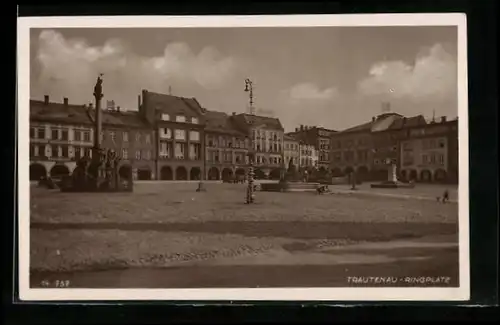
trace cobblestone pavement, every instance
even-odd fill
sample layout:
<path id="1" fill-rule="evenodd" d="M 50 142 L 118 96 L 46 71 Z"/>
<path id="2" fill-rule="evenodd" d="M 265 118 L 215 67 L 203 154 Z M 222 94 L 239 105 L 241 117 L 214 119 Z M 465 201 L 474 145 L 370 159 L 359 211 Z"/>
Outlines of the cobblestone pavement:
<path id="1" fill-rule="evenodd" d="M 405 200 L 372 196 L 320 196 L 310 193 L 257 193 L 257 205 L 244 205 L 245 185 L 207 183 L 207 193 L 195 193 L 197 184 L 162 184 L 137 184 L 134 193 L 119 193 L 107 195 L 90 194 L 78 195 L 33 188 L 31 195 L 31 226 L 30 261 L 32 273 L 32 284 L 36 286 L 42 278 L 72 277 L 75 286 L 98 286 L 105 280 L 96 280 L 96 272 L 108 280 L 109 286 L 127 287 L 140 285 L 173 287 L 208 285 L 233 286 L 243 282 L 245 273 L 248 277 L 248 285 L 279 285 L 284 281 L 277 278 L 277 271 L 289 275 L 289 283 L 301 285 L 320 283 L 341 285 L 346 273 L 338 261 L 350 262 L 361 254 L 350 252 L 341 257 L 332 255 L 315 259 L 314 255 L 322 248 L 341 247 L 362 243 L 384 242 L 444 235 L 448 243 L 457 244 L 458 208 L 456 204 L 441 204 L 434 201 Z M 435 258 L 446 261 L 438 272 L 453 274 L 458 272 L 456 247 L 435 247 L 425 263 L 403 258 L 421 254 L 402 249 L 393 250 L 389 258 L 385 253 L 363 258 L 365 262 L 374 261 L 378 263 L 356 263 L 350 274 L 370 273 L 379 262 L 381 270 L 399 265 L 415 274 L 424 272 L 422 268 L 436 267 Z M 266 256 L 270 256 L 282 264 L 277 266 L 264 261 Z M 333 273 L 326 279 L 326 263 Z M 172 280 L 155 280 L 161 274 Z M 225 281 L 217 271 L 228 274 Z M 239 261 L 247 266 L 236 265 L 231 261 Z M 385 259 L 377 259 L 377 255 L 385 255 Z M 419 253 L 429 249 L 420 247 Z M 236 269 L 241 276 L 233 275 Z"/>

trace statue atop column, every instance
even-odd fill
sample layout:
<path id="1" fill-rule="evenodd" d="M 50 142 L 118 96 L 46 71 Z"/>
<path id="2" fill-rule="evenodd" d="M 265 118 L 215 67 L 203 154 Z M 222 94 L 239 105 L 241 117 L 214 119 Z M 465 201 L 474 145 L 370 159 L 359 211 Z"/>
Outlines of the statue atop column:
<path id="1" fill-rule="evenodd" d="M 102 72 L 97 78 L 97 80 L 96 84 L 94 88 L 94 95 L 98 101 L 100 99 L 103 97 L 102 90 L 102 86 L 103 80 L 101 77 L 103 76 Z"/>

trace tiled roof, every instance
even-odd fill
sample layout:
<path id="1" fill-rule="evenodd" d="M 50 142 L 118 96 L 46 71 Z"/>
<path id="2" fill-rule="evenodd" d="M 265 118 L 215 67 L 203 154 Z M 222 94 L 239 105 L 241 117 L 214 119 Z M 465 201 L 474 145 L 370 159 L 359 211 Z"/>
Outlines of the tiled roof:
<path id="1" fill-rule="evenodd" d="M 90 124 L 92 123 L 88 116 L 84 105 L 78 105 L 70 104 L 66 105 L 62 103 L 54 103 L 50 102 L 46 104 L 42 101 L 34 100 L 30 100 L 30 119 L 44 121 L 48 121 L 72 124 Z"/>
<path id="2" fill-rule="evenodd" d="M 369 132 L 374 132 L 387 130 L 396 120 L 404 118 L 400 114 L 394 113 L 386 113 L 378 116 L 375 120 L 352 127 L 345 130 L 341 131 L 341 133 L 362 132 L 362 131 Z"/>
<path id="3" fill-rule="evenodd" d="M 205 110 L 205 120 L 206 125 L 205 130 L 209 132 L 216 132 L 236 135 L 241 136 L 246 135 L 237 130 L 235 126 L 231 122 L 231 120 L 227 113 L 221 112 Z"/>
<path id="4" fill-rule="evenodd" d="M 148 128 L 149 126 L 145 120 L 141 116 L 138 111 L 119 111 L 121 112 L 113 111 L 102 111 L 102 121 L 103 125 L 112 125 L 121 127 L 138 128 Z M 93 120 L 93 118 L 95 111 L 90 112 Z"/>
<path id="5" fill-rule="evenodd" d="M 351 132 L 366 131 L 370 131 L 372 126 L 373 122 L 368 122 L 366 123 L 352 127 L 342 131 L 340 132 Z"/>
<path id="6" fill-rule="evenodd" d="M 238 114 L 244 117 L 243 118 L 247 125 L 257 126 L 262 127 L 273 129 L 283 129 L 283 127 L 279 119 L 277 118 L 261 116 L 256 115 L 244 114 Z"/>
<path id="7" fill-rule="evenodd" d="M 285 134 L 284 136 L 284 140 L 287 141 L 298 141 L 295 137 L 289 134 Z"/>
<path id="8" fill-rule="evenodd" d="M 390 127 L 390 129 L 400 129 L 406 127 L 413 127 L 417 126 L 426 125 L 427 123 L 423 115 L 417 115 L 419 116 L 415 116 L 407 118 L 403 118 L 395 120 Z"/>
<path id="9" fill-rule="evenodd" d="M 143 90 L 143 101 L 149 106 L 160 111 L 176 114 L 200 115 L 204 115 L 204 110 L 200 105 L 198 101 L 194 98 L 187 98 L 152 92 Z"/>

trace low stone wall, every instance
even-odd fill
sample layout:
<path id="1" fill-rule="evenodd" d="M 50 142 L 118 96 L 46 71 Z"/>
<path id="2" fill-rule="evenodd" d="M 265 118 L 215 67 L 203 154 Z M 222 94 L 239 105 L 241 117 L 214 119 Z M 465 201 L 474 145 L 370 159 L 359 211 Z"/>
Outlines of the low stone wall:
<path id="1" fill-rule="evenodd" d="M 277 183 L 265 183 L 261 184 L 261 191 L 276 192 L 281 192 L 302 191 L 316 191 L 320 184 L 318 183 L 312 183 L 292 182 L 281 182 Z"/>

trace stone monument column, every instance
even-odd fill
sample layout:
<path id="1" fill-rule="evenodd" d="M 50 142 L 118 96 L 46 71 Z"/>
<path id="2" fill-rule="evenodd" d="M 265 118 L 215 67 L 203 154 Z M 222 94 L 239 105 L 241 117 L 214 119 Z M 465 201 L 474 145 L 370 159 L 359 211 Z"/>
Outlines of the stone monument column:
<path id="1" fill-rule="evenodd" d="M 393 182 L 397 182 L 397 171 L 396 164 L 392 163 L 391 163 L 388 170 L 388 181 Z"/>

